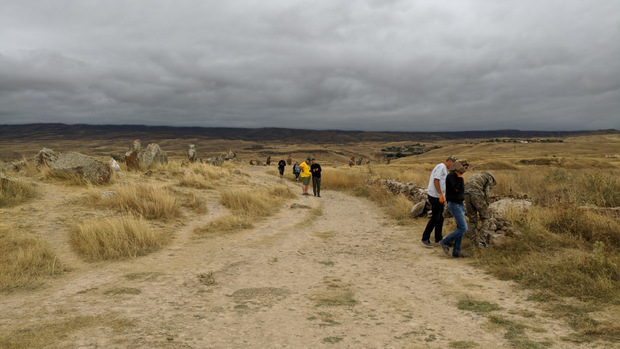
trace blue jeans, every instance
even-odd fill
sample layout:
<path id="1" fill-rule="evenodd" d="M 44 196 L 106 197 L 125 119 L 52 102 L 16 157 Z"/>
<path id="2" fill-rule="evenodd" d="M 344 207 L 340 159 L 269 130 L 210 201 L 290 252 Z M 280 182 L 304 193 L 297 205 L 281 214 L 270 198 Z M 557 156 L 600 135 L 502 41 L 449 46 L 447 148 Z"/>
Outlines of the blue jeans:
<path id="1" fill-rule="evenodd" d="M 452 214 L 454 218 L 457 225 L 457 229 L 443 239 L 444 243 L 449 244 L 454 242 L 454 245 L 452 253 L 453 256 L 457 256 L 460 251 L 462 239 L 464 234 L 467 230 L 467 225 L 465 217 L 465 205 L 451 202 L 448 202 L 448 209 Z"/>

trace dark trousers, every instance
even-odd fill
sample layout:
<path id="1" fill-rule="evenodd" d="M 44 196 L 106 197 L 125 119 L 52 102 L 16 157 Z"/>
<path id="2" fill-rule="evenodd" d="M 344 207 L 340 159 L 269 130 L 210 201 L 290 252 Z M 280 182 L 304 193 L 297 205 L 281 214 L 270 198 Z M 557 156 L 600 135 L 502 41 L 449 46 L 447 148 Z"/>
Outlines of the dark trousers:
<path id="1" fill-rule="evenodd" d="M 435 232 L 435 242 L 438 242 L 442 240 L 442 231 L 444 219 L 443 217 L 444 205 L 443 203 L 440 203 L 439 199 L 428 195 L 428 199 L 431 204 L 432 208 L 432 214 L 423 233 L 422 241 L 429 241 L 431 233 L 434 228 Z"/>
<path id="2" fill-rule="evenodd" d="M 313 192 L 315 196 L 320 196 L 320 191 L 321 177 L 312 177 L 313 191 Z"/>

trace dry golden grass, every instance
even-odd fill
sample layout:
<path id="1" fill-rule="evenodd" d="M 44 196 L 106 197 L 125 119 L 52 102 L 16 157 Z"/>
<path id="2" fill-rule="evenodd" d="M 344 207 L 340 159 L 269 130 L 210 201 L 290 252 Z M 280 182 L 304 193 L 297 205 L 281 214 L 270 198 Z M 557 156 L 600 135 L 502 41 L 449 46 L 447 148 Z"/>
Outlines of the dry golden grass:
<path id="1" fill-rule="evenodd" d="M 0 179 L 0 208 L 16 206 L 35 198 L 38 196 L 36 186 L 32 184 L 13 180 L 6 180 Z"/>
<path id="2" fill-rule="evenodd" d="M 178 186 L 188 187 L 198 189 L 214 189 L 215 187 L 212 180 L 203 174 L 195 173 L 187 173 L 182 176 L 179 180 Z"/>
<path id="3" fill-rule="evenodd" d="M 59 275 L 66 270 L 54 251 L 46 242 L 40 239 L 26 236 L 22 233 L 18 234 L 9 228 L 0 229 L 0 291 L 9 291 L 19 288 L 29 288 L 38 286 L 45 277 Z"/>
<path id="4" fill-rule="evenodd" d="M 116 260 L 130 258 L 145 255 L 158 249 L 168 241 L 168 237 L 160 233 L 153 231 L 143 219 L 138 219 L 128 216 L 110 219 L 97 219 L 86 221 L 77 225 L 70 233 L 70 243 L 74 250 L 84 258 L 89 261 Z"/>
<path id="5" fill-rule="evenodd" d="M 248 190 L 224 190 L 221 195 L 220 202 L 232 212 L 232 215 L 225 216 L 217 219 L 203 226 L 195 228 L 194 231 L 199 237 L 210 237 L 233 233 L 245 229 L 253 227 L 253 223 L 273 214 L 278 208 L 280 203 L 284 200 L 297 197 L 288 186 L 278 185 L 273 187 Z"/>
<path id="6" fill-rule="evenodd" d="M 253 227 L 254 218 L 249 216 L 228 215 L 214 220 L 205 225 L 195 228 L 194 233 L 200 237 L 215 237 L 234 233 L 245 229 L 249 229 Z"/>
<path id="7" fill-rule="evenodd" d="M 169 219 L 178 217 L 180 214 L 180 205 L 178 201 L 168 190 L 154 185 L 141 184 L 133 186 L 124 186 L 116 188 L 113 195 L 107 198 L 103 198 L 101 190 L 94 189 L 90 189 L 88 193 L 87 201 L 96 206 L 109 208 L 124 213 L 132 213 L 143 217 L 147 219 Z"/>
<path id="8" fill-rule="evenodd" d="M 69 334 L 86 328 L 101 327 L 111 328 L 115 332 L 120 332 L 134 326 L 134 323 L 130 320 L 119 318 L 113 315 L 101 315 L 99 316 L 80 316 L 64 319 L 57 319 L 53 321 L 37 322 L 34 324 L 28 324 L 23 328 L 5 333 L 0 334 L 0 347 L 8 349 L 29 348 L 34 349 L 50 347 L 50 343 L 57 343 L 63 340 L 67 340 Z"/>

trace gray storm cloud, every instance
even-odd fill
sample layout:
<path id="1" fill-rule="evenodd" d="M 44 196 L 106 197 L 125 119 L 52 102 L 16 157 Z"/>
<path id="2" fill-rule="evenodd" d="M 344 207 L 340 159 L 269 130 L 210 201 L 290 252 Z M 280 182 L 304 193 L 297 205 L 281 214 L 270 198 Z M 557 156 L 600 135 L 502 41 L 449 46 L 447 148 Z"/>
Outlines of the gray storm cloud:
<path id="1" fill-rule="evenodd" d="M 447 131 L 499 129 L 544 130 L 576 130 L 620 128 L 620 2 L 603 0 L 591 4 L 576 0 L 500 2 L 476 1 L 196 1 L 136 1 L 115 3 L 106 1 L 57 1 L 49 2 L 0 0 L 0 123 L 59 122 L 97 124 L 137 124 L 183 126 L 276 127 L 322 129 L 405 131 Z"/>

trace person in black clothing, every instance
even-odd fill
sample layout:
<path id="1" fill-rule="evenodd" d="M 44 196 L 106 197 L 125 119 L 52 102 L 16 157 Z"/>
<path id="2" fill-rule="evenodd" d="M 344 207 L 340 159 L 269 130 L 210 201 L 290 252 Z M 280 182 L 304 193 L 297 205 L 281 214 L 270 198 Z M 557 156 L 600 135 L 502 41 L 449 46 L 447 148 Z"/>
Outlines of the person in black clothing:
<path id="1" fill-rule="evenodd" d="M 467 170 L 468 164 L 465 167 L 460 161 L 453 164 L 451 171 L 446 178 L 446 200 L 448 203 L 448 209 L 453 216 L 455 220 L 457 227 L 453 232 L 439 242 L 440 246 L 447 255 L 450 255 L 450 244 L 454 244 L 451 255 L 454 257 L 468 257 L 470 256 L 460 251 L 462 239 L 464 234 L 467 230 L 467 225 L 465 217 L 464 194 L 464 180 L 461 175 Z M 465 159 L 461 161 L 467 163 Z"/>
<path id="2" fill-rule="evenodd" d="M 284 171 L 284 169 L 286 165 L 286 160 L 285 162 L 284 157 L 282 157 L 278 164 L 278 167 L 280 175 L 280 179 L 284 178 L 283 177 Z"/>
<path id="3" fill-rule="evenodd" d="M 313 157 L 311 164 L 310 171 L 311 169 L 312 178 L 313 190 L 314 196 L 321 197 L 320 195 L 321 175 L 321 170 L 322 172 L 321 166 L 317 163 L 316 162 L 314 158 Z"/>

